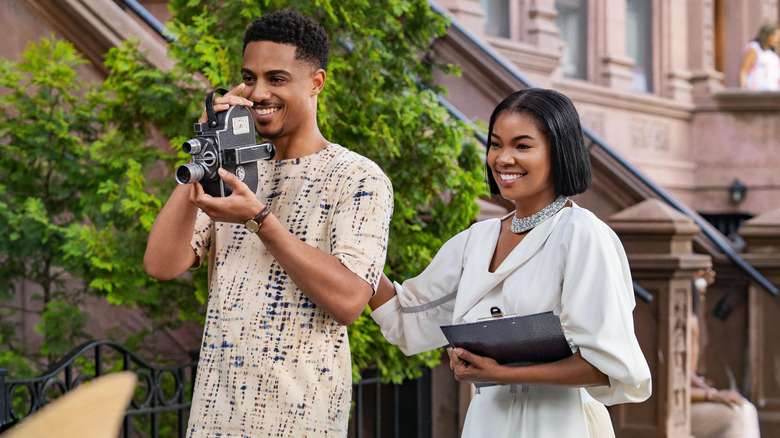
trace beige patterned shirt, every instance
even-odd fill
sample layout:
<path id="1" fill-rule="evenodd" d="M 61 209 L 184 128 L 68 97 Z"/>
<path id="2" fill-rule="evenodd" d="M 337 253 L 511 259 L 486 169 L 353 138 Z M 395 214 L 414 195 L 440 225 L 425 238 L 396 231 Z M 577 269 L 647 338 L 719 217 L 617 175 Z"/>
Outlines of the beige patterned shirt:
<path id="1" fill-rule="evenodd" d="M 346 437 L 351 397 L 351 361 L 346 327 L 337 323 L 299 290 L 257 236 L 246 230 L 243 224 L 215 223 L 200 211 L 192 244 L 200 260 L 209 255 L 209 291 L 208 306 L 188 430 L 189 437 Z M 385 262 L 389 224 L 393 206 L 392 185 L 375 163 L 339 145 L 332 144 L 318 153 L 296 159 L 258 162 L 260 186 L 257 196 L 289 230 L 306 243 L 330 254 L 376 289 Z"/>

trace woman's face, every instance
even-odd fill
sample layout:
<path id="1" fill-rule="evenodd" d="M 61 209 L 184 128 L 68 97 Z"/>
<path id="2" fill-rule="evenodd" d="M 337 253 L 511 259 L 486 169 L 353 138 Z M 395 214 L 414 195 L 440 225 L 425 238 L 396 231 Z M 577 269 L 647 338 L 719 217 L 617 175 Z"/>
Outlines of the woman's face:
<path id="1" fill-rule="evenodd" d="M 552 170 L 551 149 L 549 139 L 541 131 L 535 118 L 524 113 L 504 112 L 498 116 L 494 123 L 487 155 L 487 163 L 503 197 L 516 202 L 517 216 L 522 217 L 529 216 L 554 201 L 556 197 Z"/>
<path id="2" fill-rule="evenodd" d="M 767 43 L 769 47 L 773 49 L 777 49 L 780 45 L 780 27 L 779 29 L 772 33 L 767 40 Z"/>

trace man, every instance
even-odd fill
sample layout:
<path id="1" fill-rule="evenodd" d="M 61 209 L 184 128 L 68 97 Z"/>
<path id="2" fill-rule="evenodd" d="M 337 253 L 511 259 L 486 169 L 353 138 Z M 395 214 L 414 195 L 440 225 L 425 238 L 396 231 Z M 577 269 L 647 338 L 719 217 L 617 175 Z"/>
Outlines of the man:
<path id="1" fill-rule="evenodd" d="M 189 437 L 223 436 L 346 437 L 351 397 L 351 364 L 346 326 L 358 318 L 377 286 L 385 260 L 389 222 L 392 211 L 392 186 L 377 164 L 324 138 L 317 125 L 317 97 L 325 85 L 329 46 L 327 35 L 317 23 L 293 11 L 281 11 L 255 20 L 245 33 L 241 84 L 223 96 L 214 99 L 215 111 L 225 111 L 231 104 L 251 107 L 259 137 L 273 142 L 277 150 L 275 160 L 258 162 L 260 187 L 255 195 L 232 174 L 220 170 L 221 178 L 235 189 L 228 198 L 209 197 L 198 183 L 177 186 L 153 225 L 144 260 L 148 274 L 159 279 L 170 279 L 199 264 L 209 253 L 209 300 L 188 432 Z"/>

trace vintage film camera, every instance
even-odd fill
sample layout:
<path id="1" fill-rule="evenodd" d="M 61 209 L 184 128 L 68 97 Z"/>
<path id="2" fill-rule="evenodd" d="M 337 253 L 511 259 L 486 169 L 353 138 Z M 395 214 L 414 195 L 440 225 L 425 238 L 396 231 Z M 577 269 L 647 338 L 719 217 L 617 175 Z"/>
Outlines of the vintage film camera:
<path id="1" fill-rule="evenodd" d="M 256 192 L 258 187 L 258 172 L 256 162 L 260 160 L 269 160 L 275 156 L 275 146 L 270 142 L 256 143 L 254 121 L 250 110 L 243 106 L 231 106 L 226 111 L 215 113 L 213 107 L 214 92 L 223 95 L 228 92 L 221 88 L 209 93 L 206 98 L 207 123 L 194 123 L 194 129 L 197 135 L 184 143 L 181 148 L 184 152 L 192 155 L 192 162 L 178 167 L 175 172 L 175 179 L 180 185 L 199 181 L 206 193 L 215 197 L 226 197 L 232 193 L 232 188 L 218 177 L 217 169 L 221 167 L 235 175 L 248 186 L 251 191 Z"/>

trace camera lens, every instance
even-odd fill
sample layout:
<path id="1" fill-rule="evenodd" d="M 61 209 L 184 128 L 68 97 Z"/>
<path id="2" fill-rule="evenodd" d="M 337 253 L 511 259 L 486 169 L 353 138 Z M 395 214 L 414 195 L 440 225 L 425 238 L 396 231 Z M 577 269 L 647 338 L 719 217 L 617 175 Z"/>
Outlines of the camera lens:
<path id="1" fill-rule="evenodd" d="M 175 173 L 175 177 L 176 181 L 180 184 L 186 184 L 191 182 L 200 181 L 203 177 L 205 173 L 205 167 L 199 164 L 189 163 L 191 164 L 182 165 L 177 168 Z"/>
<path id="2" fill-rule="evenodd" d="M 206 145 L 197 138 L 193 138 L 183 143 L 182 148 L 183 151 L 188 154 L 197 154 L 201 153 L 205 146 Z"/>

